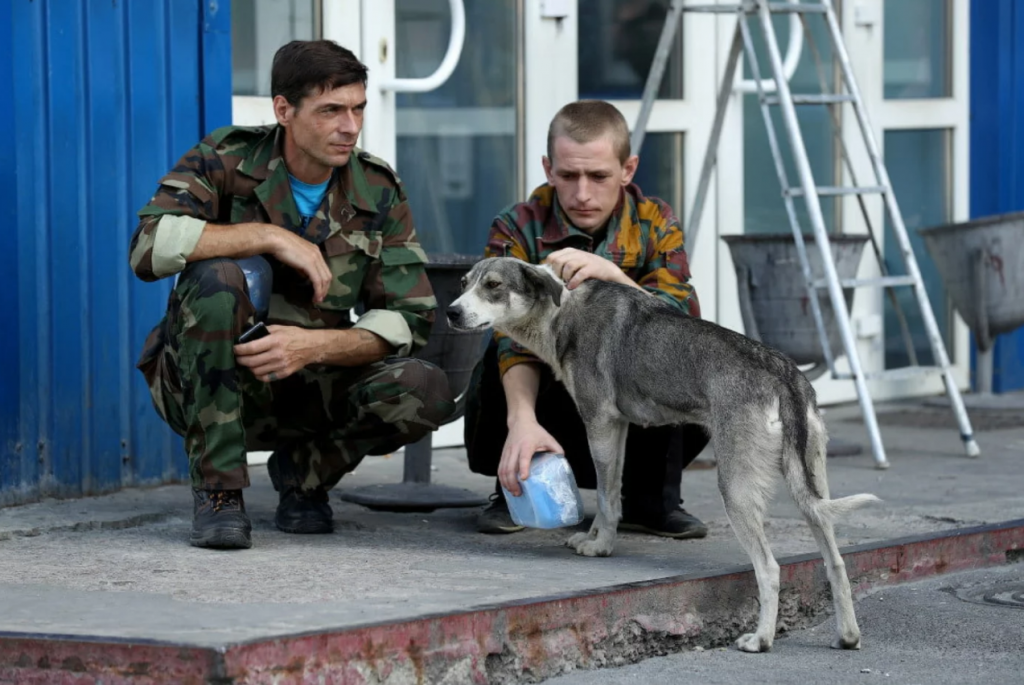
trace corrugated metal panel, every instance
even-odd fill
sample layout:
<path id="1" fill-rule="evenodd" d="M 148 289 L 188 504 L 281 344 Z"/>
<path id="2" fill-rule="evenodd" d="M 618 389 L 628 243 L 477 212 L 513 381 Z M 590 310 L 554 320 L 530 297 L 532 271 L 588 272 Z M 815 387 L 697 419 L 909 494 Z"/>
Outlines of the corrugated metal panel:
<path id="1" fill-rule="evenodd" d="M 970 142 L 971 156 L 971 217 L 977 217 L 1024 210 L 1024 84 L 1019 76 L 1024 72 L 1024 4 L 1016 0 L 975 0 L 971 4 L 971 138 Z M 1024 388 L 1024 327 L 998 337 L 993 349 L 994 365 L 993 391 L 1002 392 Z"/>
<path id="2" fill-rule="evenodd" d="M 134 362 L 146 335 L 162 314 L 171 282 L 144 285 L 130 273 L 126 252 L 138 210 L 150 197 L 160 176 L 209 129 L 230 122 L 230 51 L 227 7 L 198 0 L 90 0 L 83 2 L 16 0 L 0 19 L 0 50 L 0 95 L 9 106 L 0 110 L 0 187 L 11 192 L 0 208 L 9 230 L 0 231 L 0 308 L 6 320 L 0 339 L 0 505 L 28 501 L 43 496 L 75 496 L 185 478 L 187 468 L 180 441 L 157 416 Z"/>

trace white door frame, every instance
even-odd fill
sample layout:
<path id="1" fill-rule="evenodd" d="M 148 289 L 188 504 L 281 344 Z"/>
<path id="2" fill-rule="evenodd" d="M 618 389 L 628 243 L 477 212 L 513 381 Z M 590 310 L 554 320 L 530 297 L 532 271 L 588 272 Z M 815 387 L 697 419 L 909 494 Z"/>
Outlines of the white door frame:
<path id="1" fill-rule="evenodd" d="M 969 0 L 951 0 L 951 97 L 935 99 L 884 99 L 884 0 L 860 0 L 843 3 L 844 38 L 880 151 L 884 158 L 885 131 L 904 129 L 948 129 L 951 139 L 950 181 L 952 221 L 963 221 L 969 217 L 969 134 L 970 116 L 969 93 Z M 868 387 L 875 401 L 938 394 L 944 391 L 942 378 L 933 376 L 922 379 L 899 381 L 868 381 Z M 948 351 L 954 366 L 954 374 L 961 391 L 970 386 L 969 329 L 958 314 L 950 318 L 952 345 Z M 883 316 L 885 294 L 879 289 L 859 289 L 855 298 L 853 317 L 855 323 Z M 859 351 L 863 367 L 868 371 L 884 370 L 884 337 L 859 338 Z M 828 401 L 850 401 L 856 398 L 852 383 L 824 378 L 816 386 Z M 884 249 L 884 208 L 880 197 L 868 197 L 866 206 L 874 229 Z M 846 200 L 842 219 L 847 232 L 866 232 L 856 201 Z M 851 154 L 859 180 L 869 178 L 870 163 L 861 145 L 851 145 Z M 856 119 L 852 113 L 843 119 L 846 140 L 860 140 Z M 862 261 L 860 277 L 880 276 L 876 260 L 868 254 Z M 945 307 L 946 302 L 931 302 L 933 311 Z M 844 173 L 843 184 L 851 183 Z"/>

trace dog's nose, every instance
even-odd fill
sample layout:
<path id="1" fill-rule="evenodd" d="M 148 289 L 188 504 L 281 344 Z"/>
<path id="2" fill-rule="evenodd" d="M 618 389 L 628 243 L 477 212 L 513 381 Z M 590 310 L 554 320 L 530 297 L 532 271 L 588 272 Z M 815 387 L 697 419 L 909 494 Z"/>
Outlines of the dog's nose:
<path id="1" fill-rule="evenodd" d="M 462 312 L 460 308 L 456 307 L 449 307 L 447 310 L 447 318 L 450 324 L 454 324 L 458 323 L 462 317 Z"/>

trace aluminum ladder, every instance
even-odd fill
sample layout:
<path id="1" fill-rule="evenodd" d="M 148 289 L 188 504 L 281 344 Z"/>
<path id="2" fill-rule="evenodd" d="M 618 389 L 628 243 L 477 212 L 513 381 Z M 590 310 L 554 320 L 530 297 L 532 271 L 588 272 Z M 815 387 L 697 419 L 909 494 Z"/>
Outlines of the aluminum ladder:
<path id="1" fill-rule="evenodd" d="M 715 117 L 692 210 L 686 228 L 687 250 L 693 249 L 711 177 L 716 161 L 719 139 L 741 52 L 745 52 L 755 83 L 773 157 L 822 348 L 833 378 L 854 381 L 877 468 L 889 468 L 867 380 L 902 379 L 941 374 L 959 427 L 966 455 L 976 458 L 980 453 L 921 275 L 892 186 L 872 130 L 853 72 L 831 0 L 775 2 L 755 0 L 729 4 L 684 5 L 683 0 L 672 1 L 645 86 L 639 117 L 631 138 L 632 151 L 638 154 L 682 12 L 732 14 L 738 18 L 717 99 Z M 908 349 L 911 366 L 865 374 L 858 353 L 842 288 L 874 287 L 887 289 L 896 308 Z M 816 51 L 821 92 L 814 94 L 791 94 L 771 15 L 797 13 L 809 40 L 806 14 L 823 14 L 846 93 L 828 93 L 824 71 Z M 858 198 L 882 276 L 862 279 L 840 279 L 834 263 L 820 202 L 821 196 L 854 196 Z M 819 186 L 814 180 L 794 105 L 828 105 L 835 135 L 853 186 Z M 904 259 L 907 275 L 889 276 L 863 201 L 863 195 L 880 194 Z M 904 317 L 891 288 L 912 286 L 937 366 L 918 366 Z M 858 185 L 833 105 L 851 104 L 872 169 L 874 185 Z M 851 372 L 837 371 L 817 295 L 820 289 L 827 289 Z M 794 197 L 803 197 L 823 267 L 824 278 L 814 279 L 807 256 L 807 250 L 794 207 Z M 800 182 L 790 186 L 772 120 L 771 106 L 779 106 Z M 769 93 L 763 82 L 750 30 L 750 18 L 756 15 L 766 46 L 776 92 Z"/>

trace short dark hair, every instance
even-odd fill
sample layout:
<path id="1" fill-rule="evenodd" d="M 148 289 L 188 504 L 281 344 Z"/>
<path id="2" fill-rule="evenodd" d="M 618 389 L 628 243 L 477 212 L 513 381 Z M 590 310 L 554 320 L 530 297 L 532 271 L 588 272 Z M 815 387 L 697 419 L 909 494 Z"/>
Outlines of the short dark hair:
<path id="1" fill-rule="evenodd" d="M 366 85 L 368 69 L 351 51 L 330 40 L 294 40 L 280 47 L 275 54 L 272 65 L 271 78 L 271 97 L 282 95 L 291 104 L 298 107 L 303 99 L 314 92 L 318 93 L 357 83 Z"/>
<path id="2" fill-rule="evenodd" d="M 606 134 L 611 136 L 613 148 L 621 163 L 625 163 L 631 153 L 629 126 L 621 113 L 613 104 L 600 100 L 580 100 L 568 104 L 561 108 L 553 119 L 549 127 L 547 146 L 548 159 L 554 160 L 554 141 L 557 137 L 566 136 L 577 143 L 584 144 L 597 139 Z"/>

